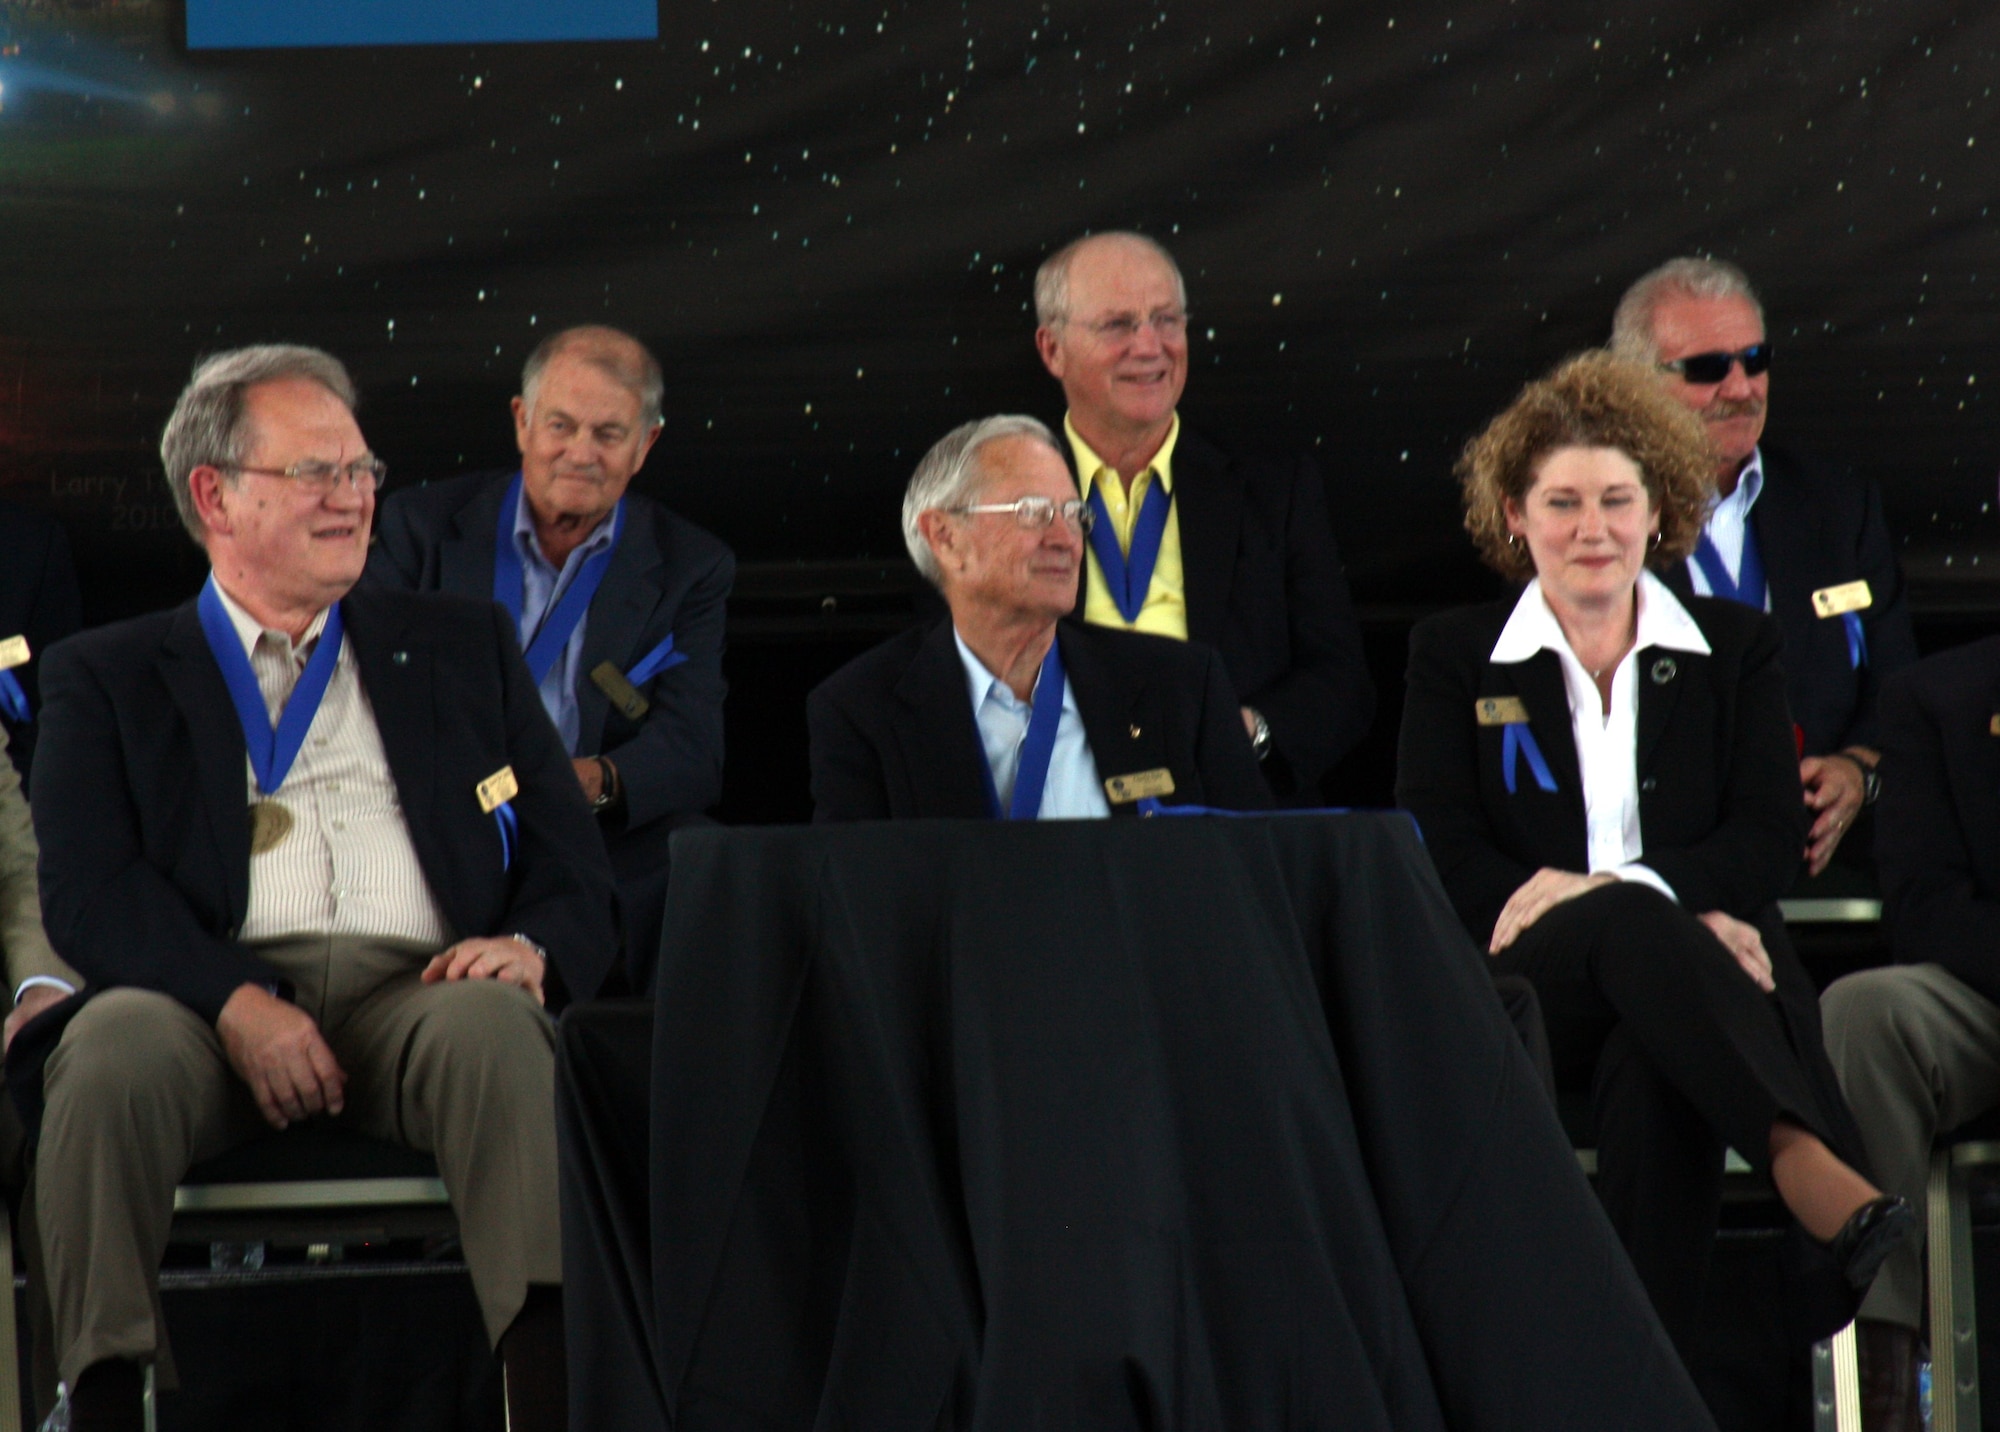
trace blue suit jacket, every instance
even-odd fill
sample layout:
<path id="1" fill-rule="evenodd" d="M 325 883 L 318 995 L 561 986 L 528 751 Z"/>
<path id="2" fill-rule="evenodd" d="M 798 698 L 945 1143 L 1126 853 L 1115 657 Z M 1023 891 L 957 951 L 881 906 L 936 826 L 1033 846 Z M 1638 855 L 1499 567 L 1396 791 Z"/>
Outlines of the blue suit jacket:
<path id="1" fill-rule="evenodd" d="M 604 579 L 589 608 L 578 675 L 579 753 L 612 756 L 625 790 L 625 828 L 636 829 L 661 818 L 698 814 L 719 800 L 722 784 L 725 610 L 735 571 L 734 556 L 720 540 L 644 496 L 628 492 L 626 524 Z M 512 474 L 470 474 L 394 493 L 380 506 L 364 584 L 492 601 L 495 539 L 503 499 Z M 606 659 L 627 672 L 670 635 L 686 660 L 641 686 L 651 708 L 635 723 L 615 710 L 588 673 Z"/>

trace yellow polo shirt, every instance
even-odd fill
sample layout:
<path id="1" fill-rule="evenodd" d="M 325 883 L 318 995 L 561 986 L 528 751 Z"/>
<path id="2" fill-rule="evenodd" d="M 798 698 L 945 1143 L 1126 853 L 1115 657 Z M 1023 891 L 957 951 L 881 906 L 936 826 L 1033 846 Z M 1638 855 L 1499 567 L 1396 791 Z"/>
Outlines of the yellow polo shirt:
<path id="1" fill-rule="evenodd" d="M 1188 635 L 1182 556 L 1178 525 L 1178 506 L 1170 507 L 1150 585 L 1136 621 L 1127 622 L 1113 599 L 1094 551 L 1087 551 L 1084 618 L 1088 623 L 1140 631 L 1186 641 Z M 1134 479 L 1129 494 L 1119 476 L 1084 442 L 1066 414 L 1064 426 L 1074 457 L 1081 495 L 1088 500 L 1094 484 L 1101 487 L 1104 503 L 1121 550 L 1129 555 L 1134 526 L 1152 481 L 1157 480 L 1169 495 L 1173 490 L 1171 463 L 1180 425 L 1176 413 L 1163 444 L 1147 468 Z"/>

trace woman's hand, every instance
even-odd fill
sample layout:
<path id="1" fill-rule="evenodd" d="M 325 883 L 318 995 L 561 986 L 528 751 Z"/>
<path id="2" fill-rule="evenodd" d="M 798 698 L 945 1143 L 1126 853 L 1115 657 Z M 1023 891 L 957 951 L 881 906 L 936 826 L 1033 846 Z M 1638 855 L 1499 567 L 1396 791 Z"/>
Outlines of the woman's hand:
<path id="1" fill-rule="evenodd" d="M 1767 993 L 1776 991 L 1772 962 L 1757 928 L 1717 910 L 1704 913 L 1697 917 L 1715 936 L 1759 988 Z"/>
<path id="2" fill-rule="evenodd" d="M 1544 867 L 1515 891 L 1501 911 L 1489 943 L 1488 955 L 1498 955 L 1551 908 L 1586 892 L 1614 882 L 1618 878 L 1608 873 L 1588 875 Z"/>

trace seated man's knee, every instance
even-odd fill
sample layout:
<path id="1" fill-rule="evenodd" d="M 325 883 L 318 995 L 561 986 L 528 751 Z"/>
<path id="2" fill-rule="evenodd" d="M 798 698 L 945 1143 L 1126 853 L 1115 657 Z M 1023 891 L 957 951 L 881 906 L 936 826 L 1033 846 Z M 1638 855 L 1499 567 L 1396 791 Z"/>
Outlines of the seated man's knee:
<path id="1" fill-rule="evenodd" d="M 185 1089 L 190 1065 L 214 1061 L 200 1018 L 169 996 L 146 990 L 115 988 L 94 996 L 74 1015 L 48 1059 L 44 1071 L 45 1096 L 51 1107 L 64 1100 L 110 1101 L 114 1104 L 144 1102 L 167 1091 Z"/>
<path id="2" fill-rule="evenodd" d="M 425 1011 L 421 1044 L 424 1056 L 456 1062 L 489 1059 L 500 1061 L 553 1059 L 554 1025 L 534 996 L 521 989 L 491 979 L 460 980 L 436 988 L 430 1008 Z"/>
<path id="3" fill-rule="evenodd" d="M 1922 1019 L 1922 1007 L 1928 1003 L 1908 967 L 1894 966 L 1857 971 L 1838 979 L 1821 994 L 1822 1025 L 1829 1050 L 1838 1065 L 1845 1050 L 1907 1043 Z"/>

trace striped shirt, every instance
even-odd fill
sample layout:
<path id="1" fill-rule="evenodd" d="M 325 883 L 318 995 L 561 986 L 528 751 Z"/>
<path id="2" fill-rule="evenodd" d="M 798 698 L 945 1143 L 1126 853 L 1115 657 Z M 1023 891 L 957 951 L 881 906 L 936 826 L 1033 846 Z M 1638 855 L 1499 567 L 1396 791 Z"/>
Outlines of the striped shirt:
<path id="1" fill-rule="evenodd" d="M 246 943 L 300 935 L 351 935 L 404 940 L 442 949 L 453 934 L 421 868 L 352 649 L 346 642 L 302 748 L 275 796 L 293 817 L 290 832 L 273 848 L 250 859 L 249 908 L 240 936 Z M 267 708 L 275 722 L 304 669 L 324 627 L 327 613 L 320 612 L 297 645 L 283 632 L 265 629 L 218 585 L 223 605 L 248 655 Z M 262 799 L 246 754 L 246 807 Z"/>

